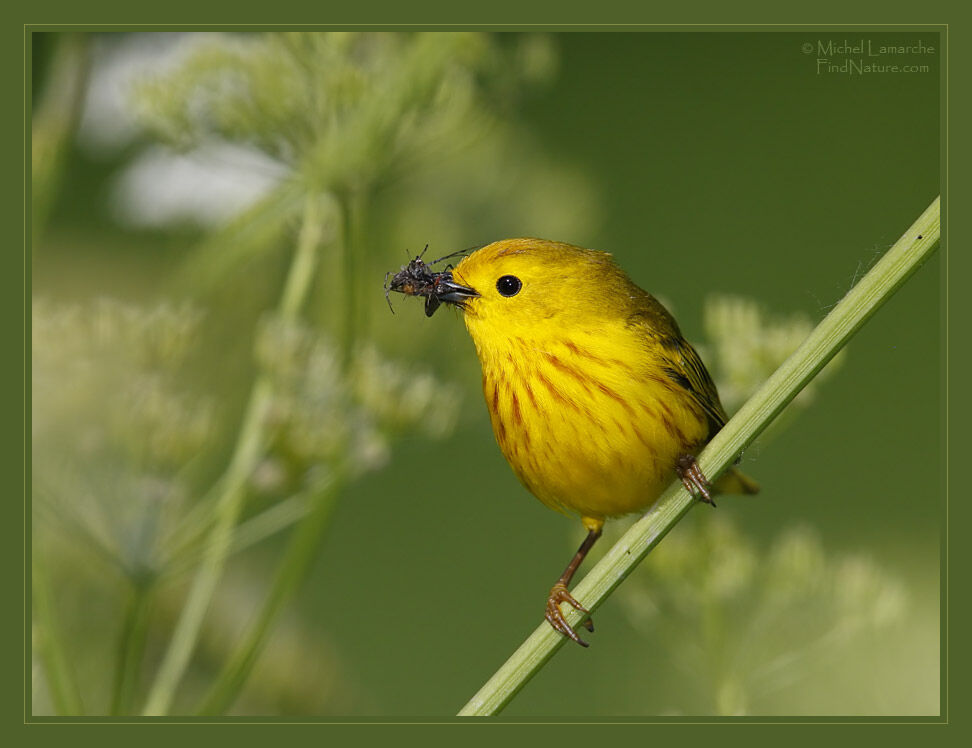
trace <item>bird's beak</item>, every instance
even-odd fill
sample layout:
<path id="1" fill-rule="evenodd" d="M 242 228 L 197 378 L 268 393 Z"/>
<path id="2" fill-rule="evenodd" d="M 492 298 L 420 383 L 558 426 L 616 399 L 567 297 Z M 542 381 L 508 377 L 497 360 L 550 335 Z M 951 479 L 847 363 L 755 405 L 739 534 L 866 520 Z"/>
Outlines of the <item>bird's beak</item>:
<path id="1" fill-rule="evenodd" d="M 478 297 L 478 293 L 473 289 L 458 283 L 454 279 L 450 270 L 437 274 L 432 294 L 426 297 L 425 310 L 428 317 L 432 316 L 442 302 L 450 303 L 461 308 L 465 307 L 466 300 Z"/>

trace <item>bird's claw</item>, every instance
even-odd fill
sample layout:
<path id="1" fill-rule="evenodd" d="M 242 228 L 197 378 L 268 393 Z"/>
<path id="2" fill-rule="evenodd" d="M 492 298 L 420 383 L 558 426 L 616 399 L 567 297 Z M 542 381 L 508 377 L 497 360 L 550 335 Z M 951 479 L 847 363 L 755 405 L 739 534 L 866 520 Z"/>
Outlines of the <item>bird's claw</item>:
<path id="1" fill-rule="evenodd" d="M 589 646 L 571 627 L 560 608 L 560 603 L 567 603 L 580 612 L 589 613 L 588 609 L 581 605 L 569 592 L 565 584 L 558 582 L 551 590 L 547 600 L 545 618 L 555 630 L 584 647 Z M 581 624 L 590 632 L 594 631 L 593 623 L 589 615 Z"/>
<path id="2" fill-rule="evenodd" d="M 684 486 L 694 498 L 715 507 L 716 505 L 712 498 L 710 490 L 712 486 L 702 471 L 694 457 L 690 455 L 683 455 L 677 461 L 676 470 Z"/>

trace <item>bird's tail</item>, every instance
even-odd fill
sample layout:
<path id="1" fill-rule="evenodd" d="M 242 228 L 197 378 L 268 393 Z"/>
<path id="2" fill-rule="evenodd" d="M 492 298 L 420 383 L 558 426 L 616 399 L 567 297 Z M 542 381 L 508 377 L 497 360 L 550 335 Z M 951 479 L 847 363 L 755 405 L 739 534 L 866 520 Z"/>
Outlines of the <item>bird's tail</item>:
<path id="1" fill-rule="evenodd" d="M 760 489 L 759 484 L 736 468 L 730 468 L 715 481 L 714 486 L 719 493 L 726 494 L 744 494 L 748 495 L 757 494 Z"/>

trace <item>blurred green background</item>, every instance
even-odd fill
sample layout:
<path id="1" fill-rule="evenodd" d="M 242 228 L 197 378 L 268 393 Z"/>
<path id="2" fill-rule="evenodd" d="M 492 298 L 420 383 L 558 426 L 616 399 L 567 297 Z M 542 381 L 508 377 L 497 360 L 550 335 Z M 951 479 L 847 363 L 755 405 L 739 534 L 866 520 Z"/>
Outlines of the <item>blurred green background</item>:
<path id="1" fill-rule="evenodd" d="M 508 236 L 541 236 L 610 251 L 636 282 L 664 300 L 708 361 L 725 397 L 730 373 L 718 350 L 766 345 L 784 356 L 939 194 L 939 40 L 936 34 L 803 33 L 605 33 L 422 35 L 33 34 L 33 247 L 34 712 L 139 713 L 157 689 L 157 675 L 219 513 L 214 509 L 255 380 L 272 390 L 257 455 L 241 474 L 240 520 L 254 520 L 252 540 L 228 557 L 190 659 L 165 711 L 193 713 L 242 638 L 242 629 L 280 586 L 278 563 L 292 582 L 242 691 L 208 713 L 379 716 L 453 715 L 540 621 L 544 596 L 584 533 L 578 521 L 548 511 L 519 485 L 495 445 L 482 399 L 476 354 L 457 313 L 425 317 L 416 301 L 394 297 L 395 316 L 386 307 L 382 278 L 428 244 L 429 258 Z M 507 716 L 774 714 L 937 714 L 939 710 L 939 565 L 942 522 L 940 259 L 935 255 L 852 340 L 838 366 L 742 457 L 764 491 L 693 511 L 598 612 L 590 650 L 566 646 L 508 707 Z M 928 66 L 918 73 L 817 72 L 827 40 L 855 45 L 923 44 L 936 52 L 879 58 L 831 53 L 830 59 Z M 298 316 L 272 315 L 300 242 L 316 254 Z M 719 319 L 729 307 L 750 310 L 746 340 L 734 341 Z M 312 552 L 286 566 L 302 527 Z M 753 387 L 772 370 L 765 361 L 740 375 Z"/>

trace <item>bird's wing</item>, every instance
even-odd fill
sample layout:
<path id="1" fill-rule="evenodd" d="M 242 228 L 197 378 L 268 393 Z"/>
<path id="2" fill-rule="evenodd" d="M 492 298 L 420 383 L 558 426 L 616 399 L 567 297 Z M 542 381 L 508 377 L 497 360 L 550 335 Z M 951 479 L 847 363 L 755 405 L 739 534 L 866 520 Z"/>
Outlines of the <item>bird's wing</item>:
<path id="1" fill-rule="evenodd" d="M 728 418 L 719 398 L 715 384 L 694 348 L 682 338 L 670 338 L 661 341 L 661 349 L 666 362 L 662 367 L 665 374 L 687 391 L 691 397 L 705 412 L 709 421 L 709 440 L 726 424 Z"/>
<path id="2" fill-rule="evenodd" d="M 645 292 L 638 300 L 637 310 L 628 317 L 628 325 L 640 328 L 647 338 L 651 340 L 662 360 L 662 372 L 685 391 L 707 416 L 709 423 L 709 440 L 713 437 L 729 419 L 720 401 L 715 384 L 695 349 L 683 338 L 676 322 L 660 302 Z"/>

